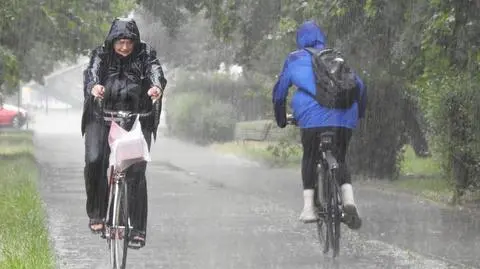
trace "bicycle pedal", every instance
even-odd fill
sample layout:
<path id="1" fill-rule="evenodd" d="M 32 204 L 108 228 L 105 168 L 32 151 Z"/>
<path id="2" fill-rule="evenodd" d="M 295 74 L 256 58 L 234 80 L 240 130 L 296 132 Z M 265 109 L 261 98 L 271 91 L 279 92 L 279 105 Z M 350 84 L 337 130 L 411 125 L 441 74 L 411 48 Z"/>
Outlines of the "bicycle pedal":
<path id="1" fill-rule="evenodd" d="M 136 250 L 143 248 L 143 246 L 136 246 L 128 245 L 128 248 Z"/>

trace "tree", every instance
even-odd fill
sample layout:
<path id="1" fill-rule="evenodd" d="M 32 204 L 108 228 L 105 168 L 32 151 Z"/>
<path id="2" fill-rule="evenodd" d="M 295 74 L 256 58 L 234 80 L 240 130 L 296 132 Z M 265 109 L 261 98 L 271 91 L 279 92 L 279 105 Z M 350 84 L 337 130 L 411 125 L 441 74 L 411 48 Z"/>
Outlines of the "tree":
<path id="1" fill-rule="evenodd" d="M 94 46 L 99 45 L 104 37 L 110 23 L 115 16 L 124 15 L 133 8 L 134 2 L 118 0 L 110 1 L 101 0 L 71 1 L 49 0 L 40 1 L 30 0 L 5 0 L 0 3 L 0 24 L 0 50 L 1 82 L 5 82 L 2 87 L 2 91 L 10 92 L 14 91 L 20 80 L 27 81 L 33 79 L 41 82 L 44 75 L 52 71 L 55 63 L 61 60 L 74 60 L 78 55 L 85 54 Z"/>
<path id="2" fill-rule="evenodd" d="M 430 17 L 425 21 L 420 60 L 424 70 L 417 78 L 414 89 L 426 114 L 432 131 L 436 149 L 441 155 L 444 169 L 450 177 L 455 180 L 456 186 L 455 201 L 463 195 L 470 188 L 478 190 L 480 186 L 480 140 L 480 125 L 478 121 L 480 114 L 478 107 L 480 100 L 480 94 L 478 90 L 480 86 L 480 38 L 478 34 L 480 27 L 480 19 L 478 15 L 480 11 L 480 1 L 462 1 L 451 0 L 447 1 L 431 1 Z"/>
<path id="3" fill-rule="evenodd" d="M 205 17 L 210 21 L 213 34 L 222 42 L 241 45 L 235 45 L 235 61 L 240 64 L 247 67 L 250 66 L 251 54 L 257 43 L 261 41 L 271 28 L 276 25 L 281 4 L 279 0 L 202 0 L 198 1 L 190 0 L 170 0 L 166 1 L 144 0 L 138 0 L 136 1 L 154 14 L 159 17 L 168 30 L 171 37 L 175 38 L 182 25 L 188 23 L 188 19 L 190 15 L 195 15 L 202 11 Z"/>
<path id="4" fill-rule="evenodd" d="M 204 18 L 204 11 L 199 12 L 197 15 L 191 15 L 176 31 L 175 38 L 170 37 L 170 30 L 155 16 L 144 8 L 136 10 L 137 22 L 141 32 L 142 39 L 146 41 L 157 49 L 157 53 L 162 60 L 171 69 L 178 67 L 189 70 L 198 70 L 205 71 L 217 69 L 222 61 L 228 64 L 233 63 L 233 58 L 231 52 L 234 48 L 232 44 L 226 44 L 215 38 L 210 28 L 209 21 Z"/>
<path id="5" fill-rule="evenodd" d="M 377 0 L 278 0 L 204 0 L 195 2 L 171 0 L 171 7 L 183 15 L 182 19 L 192 12 L 204 11 L 211 24 L 211 30 L 221 42 L 234 44 L 235 60 L 246 68 L 247 73 L 256 72 L 268 77 L 278 74 L 287 53 L 294 49 L 295 30 L 305 19 L 316 19 L 327 34 L 329 46 L 339 47 L 366 82 L 370 95 L 367 117 L 360 127 L 351 149 L 354 169 L 368 175 L 385 178 L 394 177 L 398 171 L 398 159 L 403 145 L 411 141 L 418 154 L 425 154 L 428 150 L 426 135 L 434 142 L 434 150 L 441 153 L 445 164 L 445 170 L 456 179 L 458 191 L 480 183 L 479 151 L 480 145 L 480 126 L 477 122 L 480 79 L 480 16 L 480 0 L 413 0 L 399 1 Z M 160 17 L 168 17 L 168 10 L 152 9 Z M 152 0 L 138 0 L 144 4 L 157 2 Z M 169 26 L 172 30 L 179 29 L 171 26 L 182 25 L 178 22 Z"/>

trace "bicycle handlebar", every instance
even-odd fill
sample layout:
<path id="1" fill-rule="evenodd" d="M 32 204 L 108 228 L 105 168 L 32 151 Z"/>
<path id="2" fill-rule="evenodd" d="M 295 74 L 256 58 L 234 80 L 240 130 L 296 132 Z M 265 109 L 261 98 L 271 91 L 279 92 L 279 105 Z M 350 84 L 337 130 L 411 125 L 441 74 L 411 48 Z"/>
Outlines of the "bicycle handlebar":
<path id="1" fill-rule="evenodd" d="M 103 100 L 100 98 L 95 98 L 95 101 L 100 109 L 101 109 L 102 117 L 107 121 L 111 121 L 117 119 L 127 119 L 133 117 L 140 116 L 138 117 L 143 118 L 151 116 L 155 111 L 155 105 L 159 103 L 158 99 L 152 101 L 152 108 L 149 112 L 143 113 L 134 113 L 130 111 L 116 110 L 108 110 L 104 109 L 103 104 Z"/>

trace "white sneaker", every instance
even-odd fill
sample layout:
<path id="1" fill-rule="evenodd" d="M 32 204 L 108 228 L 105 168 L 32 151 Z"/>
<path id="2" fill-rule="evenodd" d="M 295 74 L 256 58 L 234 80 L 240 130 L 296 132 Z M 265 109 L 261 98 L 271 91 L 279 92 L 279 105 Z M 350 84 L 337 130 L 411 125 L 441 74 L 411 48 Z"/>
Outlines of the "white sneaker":
<path id="1" fill-rule="evenodd" d="M 315 207 L 314 206 L 314 190 L 312 189 L 306 189 L 308 190 L 304 190 L 303 194 L 304 198 L 304 207 L 299 218 L 299 220 L 305 223 L 317 222 L 318 218 Z"/>
<path id="2" fill-rule="evenodd" d="M 351 184 L 346 183 L 341 186 L 341 187 L 343 207 L 344 215 L 345 213 L 344 221 L 350 229 L 358 229 L 362 226 L 362 221 L 360 217 L 356 206 L 354 201 L 353 188 Z"/>

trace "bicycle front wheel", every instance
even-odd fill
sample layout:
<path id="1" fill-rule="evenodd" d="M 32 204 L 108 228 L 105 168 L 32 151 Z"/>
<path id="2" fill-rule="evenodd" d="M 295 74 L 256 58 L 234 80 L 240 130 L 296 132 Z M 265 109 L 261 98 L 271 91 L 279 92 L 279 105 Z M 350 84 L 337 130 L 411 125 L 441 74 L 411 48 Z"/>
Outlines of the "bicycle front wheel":
<path id="1" fill-rule="evenodd" d="M 128 215 L 127 187 L 123 181 L 120 181 L 115 184 L 113 207 L 112 205 L 112 224 L 110 228 L 110 250 L 111 264 L 113 269 L 125 269 L 126 265 L 128 245 L 129 226 Z"/>

